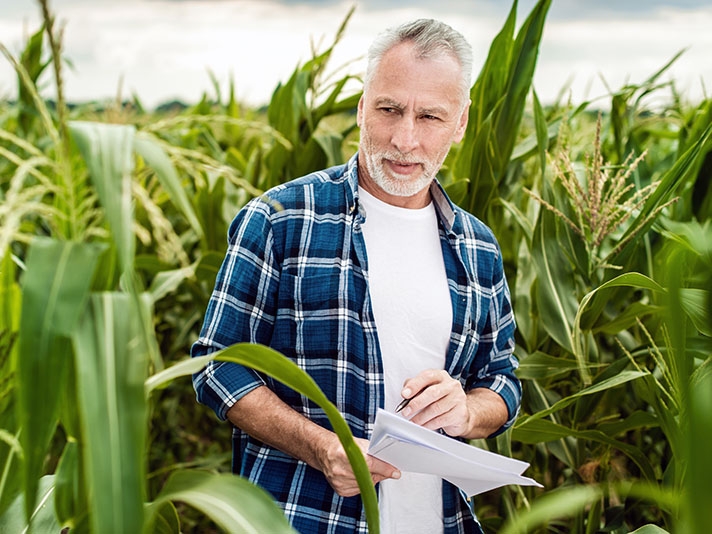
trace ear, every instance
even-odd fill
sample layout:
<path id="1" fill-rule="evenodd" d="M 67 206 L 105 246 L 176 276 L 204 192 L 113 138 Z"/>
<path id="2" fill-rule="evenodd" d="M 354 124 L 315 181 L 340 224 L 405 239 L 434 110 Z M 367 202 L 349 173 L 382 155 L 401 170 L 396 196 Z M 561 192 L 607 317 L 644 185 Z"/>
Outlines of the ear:
<path id="1" fill-rule="evenodd" d="M 362 125 L 362 118 L 364 102 L 364 98 L 363 93 L 359 100 L 357 108 L 357 125 L 360 129 Z"/>
<path id="2" fill-rule="evenodd" d="M 466 129 L 468 123 L 469 115 L 469 109 L 471 105 L 471 100 L 468 99 L 468 101 L 463 110 L 461 115 L 458 120 L 458 124 L 453 139 L 454 143 L 459 143 L 463 139 Z"/>

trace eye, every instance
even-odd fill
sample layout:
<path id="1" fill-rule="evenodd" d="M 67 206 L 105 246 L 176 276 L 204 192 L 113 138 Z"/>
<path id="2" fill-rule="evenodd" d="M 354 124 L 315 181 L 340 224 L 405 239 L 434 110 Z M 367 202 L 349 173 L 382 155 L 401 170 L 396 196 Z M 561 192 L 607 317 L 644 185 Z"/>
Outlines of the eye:
<path id="1" fill-rule="evenodd" d="M 429 114 L 425 114 L 420 117 L 423 119 L 429 121 L 439 121 L 440 119 L 438 116 Z"/>

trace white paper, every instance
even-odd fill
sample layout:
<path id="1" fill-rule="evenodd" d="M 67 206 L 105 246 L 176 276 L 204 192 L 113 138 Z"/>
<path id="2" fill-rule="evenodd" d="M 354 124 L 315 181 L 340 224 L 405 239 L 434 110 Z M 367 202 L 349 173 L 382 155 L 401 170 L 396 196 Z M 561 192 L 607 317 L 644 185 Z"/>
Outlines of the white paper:
<path id="1" fill-rule="evenodd" d="M 398 415 L 378 409 L 373 433 L 367 453 L 389 463 L 400 470 L 405 471 L 437 475 L 460 487 L 469 497 L 509 484 L 525 485 L 542 487 L 537 481 L 521 475 L 529 465 L 525 462 L 487 451 L 417 425 Z"/>

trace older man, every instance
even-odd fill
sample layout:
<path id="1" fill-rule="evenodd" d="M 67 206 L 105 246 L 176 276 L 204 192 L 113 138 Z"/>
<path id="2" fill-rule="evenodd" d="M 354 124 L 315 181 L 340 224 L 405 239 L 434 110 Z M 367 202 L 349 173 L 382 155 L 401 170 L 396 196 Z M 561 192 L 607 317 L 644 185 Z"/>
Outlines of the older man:
<path id="1" fill-rule="evenodd" d="M 413 422 L 458 438 L 488 437 L 512 424 L 521 399 L 513 348 L 514 322 L 499 248 L 490 230 L 473 216 L 452 205 L 435 178 L 452 144 L 461 141 L 467 124 L 472 57 L 470 46 L 460 34 L 439 21 L 418 20 L 384 32 L 372 44 L 357 119 L 361 132 L 359 151 L 347 164 L 313 173 L 268 191 L 266 199 L 255 199 L 238 213 L 229 230 L 229 248 L 210 301 L 201 335 L 191 351 L 195 357 L 241 342 L 258 342 L 275 348 L 308 372 L 343 414 L 366 457 L 374 483 L 379 483 L 379 504 L 383 532 L 434 533 L 479 532 L 479 526 L 457 488 L 435 476 L 402 472 L 366 453 L 377 407 L 392 411 L 403 398 L 413 399 L 401 413 Z M 199 400 L 234 425 L 234 470 L 270 491 L 299 532 L 366 532 L 366 524 L 357 485 L 346 456 L 323 411 L 275 380 L 234 364 L 214 362 L 193 378 Z"/>

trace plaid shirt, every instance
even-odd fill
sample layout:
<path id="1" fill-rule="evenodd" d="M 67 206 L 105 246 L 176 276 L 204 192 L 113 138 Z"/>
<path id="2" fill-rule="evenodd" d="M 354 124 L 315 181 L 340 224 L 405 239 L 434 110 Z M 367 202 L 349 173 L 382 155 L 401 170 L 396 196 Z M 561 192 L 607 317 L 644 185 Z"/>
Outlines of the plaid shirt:
<path id="1" fill-rule="evenodd" d="M 346 164 L 320 171 L 276 187 L 261 198 L 252 199 L 237 215 L 229 229 L 229 248 L 217 278 L 199 340 L 192 346 L 192 356 L 204 355 L 242 341 L 268 345 L 292 359 L 301 368 L 308 372 L 345 418 L 355 437 L 370 438 L 377 408 L 383 406 L 384 391 L 380 351 L 369 292 L 366 249 L 361 227 L 367 215 L 359 207 L 357 188 L 357 155 Z M 503 429 L 511 425 L 518 411 L 521 393 L 520 384 L 513 372 L 518 363 L 512 353 L 515 325 L 498 245 L 490 230 L 476 218 L 453 205 L 436 182 L 430 189 L 438 212 L 443 255 L 453 307 L 453 326 L 445 369 L 467 389 L 484 386 L 500 394 L 509 409 L 509 420 Z M 271 492 L 295 528 L 302 533 L 351 533 L 368 531 L 360 496 L 344 498 L 334 492 L 321 472 L 235 429 L 233 441 L 233 470 Z M 212 362 L 193 379 L 199 402 L 211 407 L 222 420 L 236 400 L 264 383 L 291 407 L 321 425 L 330 428 L 327 417 L 318 406 L 277 381 L 231 362 Z M 443 506 L 445 534 L 478 532 L 479 527 L 458 488 L 443 480 Z"/>

